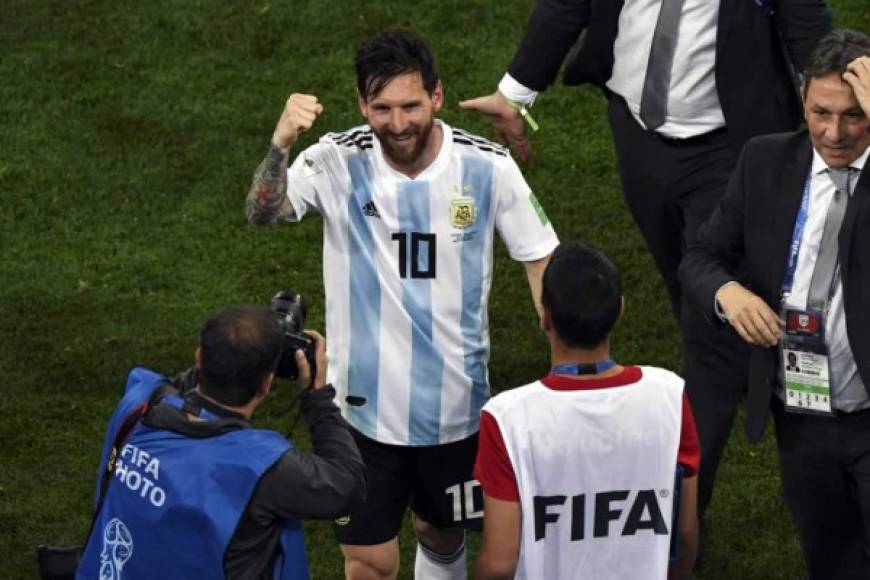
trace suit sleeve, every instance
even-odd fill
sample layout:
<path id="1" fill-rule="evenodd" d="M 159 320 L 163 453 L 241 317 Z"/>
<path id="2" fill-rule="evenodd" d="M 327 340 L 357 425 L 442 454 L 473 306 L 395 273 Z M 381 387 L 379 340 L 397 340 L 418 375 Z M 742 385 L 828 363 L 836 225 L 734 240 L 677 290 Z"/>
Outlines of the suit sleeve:
<path id="1" fill-rule="evenodd" d="M 720 200 L 708 220 L 699 228 L 696 238 L 690 244 L 684 256 L 679 271 L 680 281 L 687 296 L 704 312 L 712 312 L 717 290 L 726 283 L 736 279 L 737 269 L 744 255 L 744 215 L 747 184 L 746 179 L 747 159 L 751 157 L 750 146 L 746 146 L 743 151 L 737 165 L 732 173 L 725 195 Z"/>
<path id="2" fill-rule="evenodd" d="M 538 0 L 528 21 L 522 41 L 508 68 L 508 73 L 521 84 L 534 91 L 542 91 L 554 82 L 565 58 L 589 22 L 590 8 L 590 0 Z"/>
<path id="3" fill-rule="evenodd" d="M 829 32 L 832 26 L 831 14 L 824 0 L 779 0 L 776 5 L 774 16 L 779 33 L 790 61 L 798 73 L 802 73 L 810 55 L 816 46 L 820 38 Z"/>

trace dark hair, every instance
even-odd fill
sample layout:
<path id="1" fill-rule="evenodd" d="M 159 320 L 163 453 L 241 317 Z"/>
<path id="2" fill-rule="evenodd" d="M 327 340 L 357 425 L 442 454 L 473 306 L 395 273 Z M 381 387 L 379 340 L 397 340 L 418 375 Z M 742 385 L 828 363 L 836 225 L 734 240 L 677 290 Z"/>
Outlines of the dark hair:
<path id="1" fill-rule="evenodd" d="M 810 80 L 820 78 L 834 73 L 841 75 L 846 72 L 848 64 L 857 58 L 864 56 L 870 56 L 870 37 L 862 33 L 846 29 L 838 29 L 830 32 L 821 39 L 809 58 L 805 70 L 805 80 L 803 90 L 805 98 Z"/>
<path id="2" fill-rule="evenodd" d="M 403 29 L 390 29 L 364 41 L 357 52 L 355 63 L 358 94 L 366 100 L 372 97 L 376 97 L 391 80 L 400 75 L 410 73 L 420 73 L 425 90 L 431 95 L 437 85 L 438 79 L 432 55 L 422 40 L 411 31 Z"/>
<path id="3" fill-rule="evenodd" d="M 620 275 L 615 265 L 599 251 L 579 241 L 564 242 L 556 248 L 543 275 L 542 286 L 542 302 L 549 313 L 550 319 L 558 337 L 569 347 L 591 349 L 603 343 L 607 338 L 620 313 L 622 296 Z"/>
<path id="4" fill-rule="evenodd" d="M 241 406 L 247 404 L 256 395 L 264 377 L 275 370 L 280 355 L 283 342 L 283 335 L 275 314 L 265 306 L 234 306 L 218 312 L 205 322 L 202 328 L 200 344 L 201 352 L 200 387 L 203 393 L 220 403 L 231 406 Z"/>

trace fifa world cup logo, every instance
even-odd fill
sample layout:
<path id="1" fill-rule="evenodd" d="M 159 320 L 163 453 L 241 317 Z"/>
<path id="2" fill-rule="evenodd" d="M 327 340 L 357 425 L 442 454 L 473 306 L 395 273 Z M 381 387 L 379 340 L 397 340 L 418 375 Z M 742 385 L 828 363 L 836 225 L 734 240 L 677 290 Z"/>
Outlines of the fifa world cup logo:
<path id="1" fill-rule="evenodd" d="M 105 527 L 103 533 L 103 546 L 101 557 L 99 580 L 122 580 L 122 569 L 133 553 L 133 542 L 131 533 L 122 521 L 114 517 Z"/>

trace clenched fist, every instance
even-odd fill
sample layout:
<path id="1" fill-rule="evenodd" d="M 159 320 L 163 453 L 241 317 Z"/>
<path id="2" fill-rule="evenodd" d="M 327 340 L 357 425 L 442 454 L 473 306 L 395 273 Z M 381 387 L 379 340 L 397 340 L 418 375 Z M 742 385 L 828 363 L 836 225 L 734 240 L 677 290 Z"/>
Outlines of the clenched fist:
<path id="1" fill-rule="evenodd" d="M 300 133 L 311 128 L 317 116 L 321 114 L 323 109 L 316 96 L 304 94 L 294 93 L 287 100 L 283 111 L 274 131 L 272 139 L 273 144 L 283 149 L 287 149 L 294 144 Z"/>

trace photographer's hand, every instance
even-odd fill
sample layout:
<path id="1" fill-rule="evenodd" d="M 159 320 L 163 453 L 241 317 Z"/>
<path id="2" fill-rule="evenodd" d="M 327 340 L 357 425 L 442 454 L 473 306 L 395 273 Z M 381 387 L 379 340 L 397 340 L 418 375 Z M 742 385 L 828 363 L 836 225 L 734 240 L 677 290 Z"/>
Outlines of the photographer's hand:
<path id="1" fill-rule="evenodd" d="M 296 361 L 299 371 L 297 382 L 304 386 L 310 386 L 315 390 L 322 388 L 326 383 L 327 368 L 328 360 L 326 353 L 325 341 L 324 337 L 317 332 L 312 330 L 306 330 L 303 332 L 315 342 L 315 353 L 316 373 L 312 381 L 310 366 L 305 356 L 304 352 L 300 349 L 296 351 L 295 356 Z"/>

